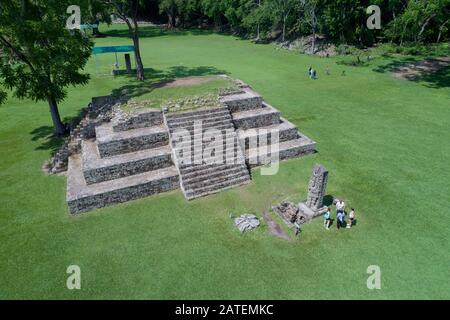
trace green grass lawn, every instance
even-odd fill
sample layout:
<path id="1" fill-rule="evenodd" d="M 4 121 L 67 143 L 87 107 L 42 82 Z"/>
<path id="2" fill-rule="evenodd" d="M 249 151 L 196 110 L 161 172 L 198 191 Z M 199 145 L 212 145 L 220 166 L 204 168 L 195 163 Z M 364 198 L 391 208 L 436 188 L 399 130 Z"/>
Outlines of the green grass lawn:
<path id="1" fill-rule="evenodd" d="M 395 80 L 388 72 L 401 58 L 377 58 L 368 66 L 356 68 L 337 64 L 340 58 L 316 58 L 276 49 L 271 45 L 258 45 L 234 37 L 199 31 L 169 33 L 151 28 L 143 28 L 141 44 L 148 84 L 177 77 L 226 74 L 249 83 L 303 132 L 317 142 L 318 153 L 304 158 L 283 162 L 277 176 L 262 176 L 255 169 L 251 185 L 189 202 L 177 191 L 103 209 L 77 217 L 70 216 L 65 201 L 66 178 L 62 176 L 44 176 L 41 167 L 58 145 L 51 138 L 51 120 L 46 104 L 10 99 L 0 110 L 0 298 L 54 298 L 85 299 L 89 298 L 186 299 L 387 299 L 450 298 L 450 220 L 446 202 L 449 198 L 450 122 L 450 69 L 442 70 L 438 76 L 417 82 Z M 271 205 L 288 197 L 297 201 L 305 198 L 309 176 L 314 163 L 321 163 L 330 170 L 328 193 L 342 198 L 357 209 L 358 225 L 350 230 L 324 230 L 320 218 L 305 226 L 301 238 L 291 243 L 269 236 L 265 226 L 243 236 L 234 228 L 228 214 L 254 213 L 259 215 Z M 140 88 L 132 77 L 97 75 L 93 58 L 86 67 L 92 78 L 88 86 L 70 89 L 69 97 L 60 106 L 63 117 L 71 118 L 95 96 Z M 81 266 L 82 290 L 69 291 L 66 287 L 66 268 L 73 264 Z M 380 265 L 382 276 L 382 289 L 373 291 L 366 288 L 368 265 Z M 123 29 L 110 28 L 108 38 L 97 40 L 98 45 L 131 44 Z M 317 68 L 319 80 L 313 81 L 306 76 L 309 65 Z M 113 55 L 98 56 L 102 66 L 112 65 L 115 59 Z M 327 65 L 331 71 L 331 76 L 324 75 Z"/>

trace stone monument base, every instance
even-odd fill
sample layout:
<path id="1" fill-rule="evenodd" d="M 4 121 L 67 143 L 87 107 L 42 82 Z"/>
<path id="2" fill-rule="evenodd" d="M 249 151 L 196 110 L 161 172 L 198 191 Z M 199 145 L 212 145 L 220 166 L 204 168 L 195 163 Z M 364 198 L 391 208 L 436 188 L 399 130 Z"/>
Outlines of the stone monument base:
<path id="1" fill-rule="evenodd" d="M 289 228 L 296 228 L 296 225 L 301 225 L 309 222 L 313 219 L 317 217 L 321 216 L 326 209 L 326 207 L 316 210 L 309 208 L 306 204 L 302 202 L 298 204 L 299 205 L 289 202 L 284 202 L 272 207 L 273 211 L 278 214 L 286 224 Z"/>
<path id="2" fill-rule="evenodd" d="M 300 213 L 306 217 L 308 221 L 320 216 L 324 213 L 327 207 L 323 207 L 317 210 L 310 208 L 304 203 L 303 202 L 298 204 L 299 210 Z"/>

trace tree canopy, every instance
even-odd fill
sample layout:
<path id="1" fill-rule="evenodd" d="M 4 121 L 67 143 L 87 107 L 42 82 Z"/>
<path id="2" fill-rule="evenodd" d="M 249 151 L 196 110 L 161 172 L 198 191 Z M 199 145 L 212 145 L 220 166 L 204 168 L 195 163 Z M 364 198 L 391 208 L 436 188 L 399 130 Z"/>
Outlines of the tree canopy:
<path id="1" fill-rule="evenodd" d="M 371 45 L 378 40 L 387 40 L 399 43 L 406 42 L 438 42 L 450 38 L 450 0 L 273 0 L 158 0 L 159 13 L 148 12 L 149 16 L 155 18 L 157 14 L 163 15 L 169 27 L 199 26 L 201 22 L 207 21 L 219 29 L 227 29 L 240 34 L 258 38 L 269 36 L 275 30 L 281 31 L 279 40 L 312 34 L 319 33 L 336 42 L 351 44 Z M 366 9 L 371 5 L 377 5 L 381 8 L 382 30 L 371 30 L 366 27 L 367 16 Z"/>
<path id="2" fill-rule="evenodd" d="M 65 25 L 68 18 L 67 9 L 70 4 L 68 0 L 9 0 L 0 2 L 0 49 L 1 53 L 0 76 L 0 87 L 11 90 L 14 96 L 20 99 L 27 98 L 37 101 L 43 100 L 48 101 L 56 134 L 62 134 L 66 131 L 60 119 L 57 104 L 65 98 L 67 94 L 66 87 L 73 85 L 83 85 L 87 83 L 90 75 L 79 72 L 83 69 L 91 54 L 92 41 L 77 30 L 66 30 Z M 6 94 L 2 93 L 0 99 L 4 101 Z"/>

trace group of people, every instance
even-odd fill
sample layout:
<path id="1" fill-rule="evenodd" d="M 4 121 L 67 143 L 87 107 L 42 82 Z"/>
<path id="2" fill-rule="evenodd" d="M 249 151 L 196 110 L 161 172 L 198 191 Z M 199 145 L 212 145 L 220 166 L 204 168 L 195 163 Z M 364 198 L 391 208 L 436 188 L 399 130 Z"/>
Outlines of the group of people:
<path id="1" fill-rule="evenodd" d="M 345 204 L 344 200 L 336 199 L 335 203 L 336 209 L 336 223 L 337 229 L 344 228 L 351 228 L 353 225 L 355 221 L 355 210 L 356 209 L 352 208 L 348 214 L 348 222 L 344 221 L 347 214 L 345 211 Z M 326 207 L 326 208 L 323 214 L 324 222 L 324 227 L 328 230 L 330 229 L 331 221 L 332 221 L 331 217 L 331 213 L 329 207 Z"/>
<path id="2" fill-rule="evenodd" d="M 310 66 L 308 70 L 308 74 L 311 80 L 312 78 L 313 80 L 317 78 L 317 74 L 316 70 L 311 67 Z"/>
<path id="3" fill-rule="evenodd" d="M 309 66 L 308 73 L 309 78 L 313 80 L 317 79 L 317 72 L 314 68 L 310 67 Z M 328 76 L 332 75 L 331 74 L 330 68 L 327 66 L 325 70 L 325 74 Z M 343 70 L 341 75 L 343 76 L 347 75 L 346 74 L 345 70 Z"/>

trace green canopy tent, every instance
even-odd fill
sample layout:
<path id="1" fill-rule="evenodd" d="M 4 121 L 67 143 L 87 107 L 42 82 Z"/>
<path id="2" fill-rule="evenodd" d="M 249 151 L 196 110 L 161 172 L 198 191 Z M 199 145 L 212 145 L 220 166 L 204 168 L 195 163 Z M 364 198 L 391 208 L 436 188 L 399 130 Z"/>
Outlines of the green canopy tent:
<path id="1" fill-rule="evenodd" d="M 119 67 L 119 63 L 117 53 L 126 52 L 134 52 L 134 46 L 132 45 L 123 45 L 119 46 L 103 46 L 95 47 L 91 50 L 94 55 L 97 75 L 99 74 L 99 62 L 97 56 L 98 55 L 100 54 L 113 53 L 115 54 L 115 59 L 117 68 Z"/>

